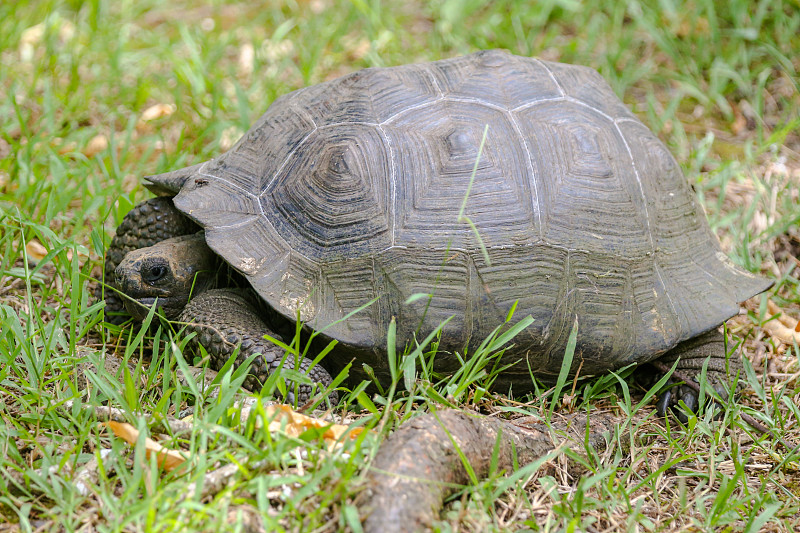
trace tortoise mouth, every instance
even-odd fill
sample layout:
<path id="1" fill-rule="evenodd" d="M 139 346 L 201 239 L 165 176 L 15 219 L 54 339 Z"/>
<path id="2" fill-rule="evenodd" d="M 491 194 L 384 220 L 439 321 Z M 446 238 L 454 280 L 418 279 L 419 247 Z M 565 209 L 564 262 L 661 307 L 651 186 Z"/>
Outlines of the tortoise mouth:
<path id="1" fill-rule="evenodd" d="M 144 298 L 140 298 L 136 301 L 141 304 L 148 307 L 148 308 L 152 306 L 158 299 L 161 303 L 162 302 L 164 301 L 164 297 L 159 299 L 155 297 L 148 297 Z"/>
<path id="2" fill-rule="evenodd" d="M 135 318 L 140 321 L 145 319 L 153 305 L 156 304 L 158 308 L 162 309 L 167 319 L 174 320 L 179 316 L 181 311 L 181 306 L 176 307 L 174 298 L 168 297 L 140 297 L 132 299 L 126 299 L 125 304 L 126 310 Z"/>

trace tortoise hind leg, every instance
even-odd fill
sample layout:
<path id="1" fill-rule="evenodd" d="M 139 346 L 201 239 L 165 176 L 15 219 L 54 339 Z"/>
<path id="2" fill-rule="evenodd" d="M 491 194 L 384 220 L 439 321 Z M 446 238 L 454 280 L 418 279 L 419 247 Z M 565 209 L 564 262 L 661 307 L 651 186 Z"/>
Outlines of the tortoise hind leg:
<path id="1" fill-rule="evenodd" d="M 683 342 L 650 364 L 660 367 L 658 378 L 678 360 L 675 373 L 685 377 L 699 384 L 703 366 L 708 361 L 706 379 L 718 395 L 724 399 L 728 397 L 728 385 L 733 392 L 739 387 L 739 383 L 732 383 L 744 371 L 740 355 L 736 354 L 726 357 L 725 340 L 721 332 L 716 329 Z M 698 410 L 699 396 L 696 388 L 683 383 L 663 392 L 657 404 L 657 412 L 665 417 L 668 409 L 672 409 L 684 424 L 688 419 L 685 413 L 677 409 L 681 400 L 694 413 Z M 682 381 L 673 376 L 672 382 Z"/>
<path id="2" fill-rule="evenodd" d="M 122 299 L 115 290 L 115 270 L 127 253 L 133 250 L 151 246 L 161 241 L 174 237 L 195 233 L 201 229 L 172 205 L 171 197 L 155 197 L 142 202 L 129 211 L 118 228 L 105 256 L 103 283 L 98 284 L 95 290 L 95 298 L 105 300 L 105 319 L 108 323 L 120 324 L 131 316 L 125 311 Z"/>
<path id="3" fill-rule="evenodd" d="M 265 333 L 276 338 L 281 338 L 272 332 L 258 314 L 246 291 L 234 289 L 212 289 L 204 292 L 192 299 L 181 314 L 180 321 L 186 323 L 187 330 L 196 333 L 189 345 L 196 347 L 197 342 L 203 345 L 210 357 L 210 366 L 215 370 L 221 369 L 239 346 L 239 352 L 234 365 L 239 366 L 254 353 L 262 354 L 254 360 L 243 386 L 252 391 L 259 391 L 271 373 L 279 371 L 286 351 L 264 338 Z M 318 384 L 323 388 L 328 386 L 332 381 L 330 374 L 319 365 L 312 367 L 312 360 L 290 354 L 285 359 L 285 365 L 309 376 L 312 382 Z M 315 392 L 313 385 L 293 383 L 287 380 L 287 400 L 305 404 Z M 337 402 L 337 394 L 334 390 L 329 396 L 332 403 Z"/>

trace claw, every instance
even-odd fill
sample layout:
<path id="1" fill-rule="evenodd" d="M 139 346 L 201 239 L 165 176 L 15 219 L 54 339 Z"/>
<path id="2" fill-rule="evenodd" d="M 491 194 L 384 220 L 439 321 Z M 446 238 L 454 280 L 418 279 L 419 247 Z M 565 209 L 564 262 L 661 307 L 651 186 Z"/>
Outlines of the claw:
<path id="1" fill-rule="evenodd" d="M 663 418 L 666 417 L 668 406 L 669 408 L 672 397 L 672 390 L 666 390 L 659 399 L 656 405 L 656 409 L 659 416 Z"/>
<path id="2" fill-rule="evenodd" d="M 690 390 L 681 395 L 681 399 L 689 410 L 693 413 L 696 413 L 698 408 L 698 398 L 695 392 Z"/>
<path id="3" fill-rule="evenodd" d="M 685 405 L 685 409 L 679 405 L 672 409 L 678 420 L 683 424 L 687 424 L 689 419 L 689 414 L 694 414 L 697 410 L 698 400 L 694 391 L 690 390 L 681 393 L 680 400 Z"/>
<path id="4" fill-rule="evenodd" d="M 673 412 L 678 420 L 685 425 L 688 421 L 689 415 L 697 412 L 698 406 L 698 398 L 696 392 L 688 387 L 678 386 L 664 392 L 656 404 L 656 410 L 659 416 L 666 417 L 668 412 Z M 685 409 L 679 406 L 679 401 L 683 402 Z"/>

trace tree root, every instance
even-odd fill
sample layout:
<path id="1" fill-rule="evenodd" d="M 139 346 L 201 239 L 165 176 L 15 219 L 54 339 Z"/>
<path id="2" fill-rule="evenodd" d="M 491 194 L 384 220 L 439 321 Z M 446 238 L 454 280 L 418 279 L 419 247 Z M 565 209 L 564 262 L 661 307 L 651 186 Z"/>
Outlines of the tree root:
<path id="1" fill-rule="evenodd" d="M 579 414 L 565 421 L 554 423 L 549 427 L 533 417 L 511 421 L 454 410 L 444 410 L 417 417 L 405 423 L 381 445 L 368 475 L 368 487 L 360 508 L 365 532 L 401 532 L 429 530 L 438 516 L 445 498 L 460 486 L 470 483 L 470 477 L 456 445 L 479 479 L 489 474 L 493 455 L 497 446 L 497 470 L 512 471 L 515 465 L 524 466 L 564 445 L 584 456 L 587 447 L 600 451 L 606 448 L 605 432 L 613 434 L 613 423 L 601 415 L 593 415 L 587 432 L 587 416 Z"/>

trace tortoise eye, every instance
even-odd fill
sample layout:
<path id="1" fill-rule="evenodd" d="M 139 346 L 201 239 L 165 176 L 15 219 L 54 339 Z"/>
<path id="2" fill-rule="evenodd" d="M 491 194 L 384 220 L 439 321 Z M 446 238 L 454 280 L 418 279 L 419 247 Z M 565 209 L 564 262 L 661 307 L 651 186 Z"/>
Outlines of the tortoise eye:
<path id="1" fill-rule="evenodd" d="M 149 283 L 153 283 L 165 277 L 168 271 L 165 265 L 156 263 L 145 267 L 142 272 L 142 278 L 145 282 Z"/>

